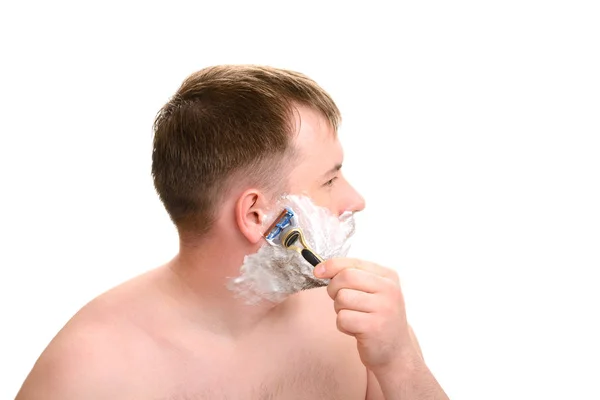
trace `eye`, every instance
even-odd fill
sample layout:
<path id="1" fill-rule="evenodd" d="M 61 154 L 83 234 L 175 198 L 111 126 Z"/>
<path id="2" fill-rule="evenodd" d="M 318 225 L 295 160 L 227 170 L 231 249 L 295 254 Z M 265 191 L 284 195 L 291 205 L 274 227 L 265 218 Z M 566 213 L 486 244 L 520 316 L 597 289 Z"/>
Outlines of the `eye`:
<path id="1" fill-rule="evenodd" d="M 331 179 L 324 184 L 325 187 L 329 187 L 333 186 L 334 183 L 337 179 L 337 177 L 335 177 Z"/>

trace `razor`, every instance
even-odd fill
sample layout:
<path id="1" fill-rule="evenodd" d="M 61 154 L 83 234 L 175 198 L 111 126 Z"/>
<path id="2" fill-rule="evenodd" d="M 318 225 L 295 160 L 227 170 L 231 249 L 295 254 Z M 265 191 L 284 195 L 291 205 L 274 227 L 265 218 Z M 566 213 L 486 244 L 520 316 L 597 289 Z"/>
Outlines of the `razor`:
<path id="1" fill-rule="evenodd" d="M 312 250 L 306 241 L 304 234 L 299 225 L 297 217 L 293 210 L 287 206 L 281 213 L 265 233 L 264 238 L 270 243 L 274 245 L 279 245 L 287 249 L 298 252 L 308 262 L 314 267 L 324 260 Z"/>

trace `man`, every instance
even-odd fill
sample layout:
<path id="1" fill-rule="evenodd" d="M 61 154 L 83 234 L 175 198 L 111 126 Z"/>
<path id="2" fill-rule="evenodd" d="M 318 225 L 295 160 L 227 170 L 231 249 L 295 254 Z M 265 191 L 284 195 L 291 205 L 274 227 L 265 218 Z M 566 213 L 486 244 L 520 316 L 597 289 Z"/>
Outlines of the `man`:
<path id="1" fill-rule="evenodd" d="M 312 80 L 297 72 L 258 66 L 217 66 L 201 70 L 187 78 L 156 118 L 152 170 L 156 188 L 180 235 L 180 251 L 171 261 L 103 294 L 82 308 L 62 329 L 39 358 L 17 396 L 17 400 L 124 399 L 406 399 L 448 399 L 423 361 L 419 346 L 407 322 L 399 280 L 393 270 L 366 261 L 335 257 L 316 266 L 313 279 L 328 281 L 328 286 L 297 291 L 281 301 L 263 301 L 252 305 L 235 295 L 229 286 L 230 277 L 238 276 L 244 260 L 265 245 L 266 216 L 272 214 L 275 202 L 283 193 L 304 195 L 336 215 L 363 210 L 365 201 L 342 176 L 343 151 L 336 133 L 341 115 L 331 97 Z"/>

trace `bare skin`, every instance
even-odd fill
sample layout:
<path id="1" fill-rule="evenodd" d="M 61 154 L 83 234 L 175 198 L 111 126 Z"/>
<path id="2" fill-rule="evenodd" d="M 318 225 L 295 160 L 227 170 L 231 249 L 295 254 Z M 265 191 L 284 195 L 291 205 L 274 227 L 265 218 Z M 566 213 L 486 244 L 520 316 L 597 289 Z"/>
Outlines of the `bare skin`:
<path id="1" fill-rule="evenodd" d="M 309 290 L 295 294 L 278 304 L 265 302 L 249 307 L 226 288 L 227 279 L 237 275 L 245 255 L 255 253 L 263 243 L 264 219 L 271 207 L 270 198 L 257 189 L 240 186 L 230 192 L 222 203 L 218 220 L 208 236 L 196 243 L 182 237 L 179 254 L 168 263 L 102 294 L 79 311 L 56 336 L 39 358 L 17 396 L 17 400 L 144 399 L 169 400 L 205 399 L 399 399 L 410 400 L 447 398 L 425 365 L 417 341 L 406 321 L 399 281 L 392 270 L 359 260 L 341 259 L 328 261 L 315 271 L 316 276 L 331 278 L 330 287 Z M 310 195 L 314 202 L 339 215 L 346 211 L 358 212 L 364 208 L 364 200 L 345 180 L 340 169 L 343 158 L 341 145 L 323 118 L 312 110 L 299 107 L 296 143 L 300 157 L 290 172 L 291 193 Z"/>
<path id="2" fill-rule="evenodd" d="M 168 265 L 152 271 L 102 295 L 82 309 L 56 337 L 35 366 L 17 399 L 212 399 L 336 399 L 365 399 L 366 373 L 359 359 L 354 342 L 336 330 L 333 313 L 324 290 L 316 289 L 297 294 L 271 310 L 256 324 L 249 328 L 235 332 L 208 322 L 177 294 L 184 284 Z"/>

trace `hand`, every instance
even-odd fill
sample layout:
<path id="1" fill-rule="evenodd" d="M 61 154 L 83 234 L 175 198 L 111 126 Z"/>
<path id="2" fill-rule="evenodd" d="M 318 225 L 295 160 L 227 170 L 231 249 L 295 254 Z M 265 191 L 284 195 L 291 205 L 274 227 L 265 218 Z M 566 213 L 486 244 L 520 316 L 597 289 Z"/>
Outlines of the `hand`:
<path id="1" fill-rule="evenodd" d="M 340 331 L 356 338 L 359 355 L 364 365 L 375 373 L 384 373 L 395 370 L 399 363 L 413 362 L 420 359 L 418 347 L 406 318 L 405 306 L 397 272 L 373 263 L 351 258 L 337 258 L 328 260 L 316 266 L 313 273 L 316 277 L 330 280 L 327 290 L 329 295 L 334 301 L 334 307 L 337 314 L 337 326 Z"/>

